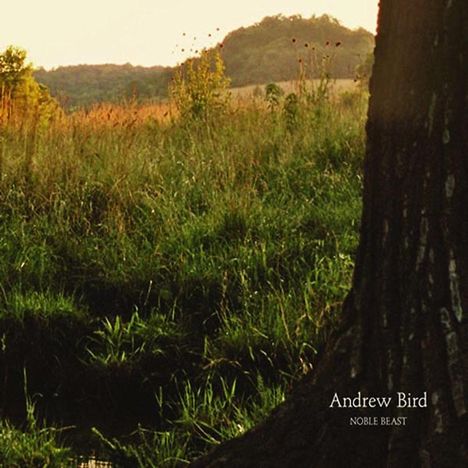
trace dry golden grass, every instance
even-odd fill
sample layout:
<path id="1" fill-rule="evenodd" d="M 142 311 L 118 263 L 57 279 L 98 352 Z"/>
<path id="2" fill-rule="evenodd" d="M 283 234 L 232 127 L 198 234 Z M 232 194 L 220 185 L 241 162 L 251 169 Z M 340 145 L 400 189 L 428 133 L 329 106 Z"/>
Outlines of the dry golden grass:
<path id="1" fill-rule="evenodd" d="M 120 104 L 110 103 L 99 103 L 88 109 L 82 109 L 67 115 L 58 110 L 54 118 L 47 117 L 54 130 L 65 131 L 80 128 L 86 128 L 90 130 L 100 130 L 116 128 L 132 128 L 151 123 L 161 124 L 169 122 L 179 115 L 174 105 L 168 101 L 163 101 L 156 103 L 143 103 L 129 102 Z M 0 102 L 0 126 L 7 126 L 11 128 L 26 130 L 36 127 L 40 119 L 38 110 L 30 109 L 27 116 L 22 112 L 16 112 L 9 99 L 5 96 Z M 231 88 L 230 91 L 234 108 L 244 108 L 252 105 L 252 98 L 260 98 L 264 93 L 265 85 L 250 85 L 241 87 Z M 357 83 L 351 79 L 338 79 L 331 82 L 330 87 L 332 94 L 338 95 L 346 91 L 353 91 L 357 89 Z M 277 83 L 286 94 L 298 91 L 299 81 L 285 81 Z M 308 80 L 311 87 L 318 85 L 319 80 Z"/>
<path id="2" fill-rule="evenodd" d="M 162 124 L 176 117 L 177 111 L 168 101 L 159 103 L 147 103 L 143 104 L 131 103 L 116 104 L 110 103 L 103 103 L 97 104 L 88 109 L 82 109 L 67 115 L 58 109 L 54 116 L 47 116 L 47 127 L 55 130 L 64 131 L 80 128 L 86 128 L 90 130 L 99 130 L 117 128 L 131 128 L 150 123 Z M 34 130 L 41 118 L 40 109 L 30 109 L 27 115 L 22 111 L 17 109 L 6 102 L 2 102 L 0 106 L 0 127 L 8 127 L 13 129 Z"/>
<path id="3" fill-rule="evenodd" d="M 70 116 L 71 123 L 75 125 L 82 125 L 97 129 L 101 128 L 124 127 L 132 127 L 151 122 L 160 123 L 168 121 L 176 115 L 176 111 L 173 105 L 167 102 L 159 103 L 137 104 L 136 103 L 116 104 L 107 103 L 97 104 L 90 109 L 77 111 Z"/>

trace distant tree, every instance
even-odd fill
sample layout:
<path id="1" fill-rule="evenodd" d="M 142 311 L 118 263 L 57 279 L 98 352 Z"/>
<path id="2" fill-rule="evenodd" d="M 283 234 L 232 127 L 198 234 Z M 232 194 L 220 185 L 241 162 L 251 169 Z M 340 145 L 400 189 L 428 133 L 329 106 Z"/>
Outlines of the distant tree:
<path id="1" fill-rule="evenodd" d="M 106 64 L 102 65 L 81 65 L 61 67 L 48 71 L 41 69 L 35 70 L 34 75 L 37 81 L 46 85 L 54 96 L 68 109 L 73 109 L 79 107 L 86 107 L 101 102 L 119 102 L 130 99 L 137 99 L 141 101 L 167 97 L 167 89 L 172 73 L 172 68 L 159 66 L 149 67 L 133 66 L 129 64 L 121 65 Z"/>
<path id="2" fill-rule="evenodd" d="M 223 55 L 226 65 L 226 74 L 231 77 L 234 86 L 292 80 L 297 78 L 297 67 L 298 59 L 302 60 L 303 66 L 308 68 L 308 74 L 313 78 L 320 78 L 321 70 L 320 65 L 324 59 L 329 59 L 329 70 L 333 78 L 352 78 L 356 68 L 365 56 L 371 52 L 374 44 L 373 34 L 363 29 L 351 30 L 340 24 L 336 19 L 326 15 L 320 17 L 304 18 L 299 15 L 288 17 L 279 15 L 265 18 L 261 22 L 246 28 L 241 28 L 228 34 L 224 41 Z"/>
<path id="3" fill-rule="evenodd" d="M 330 57 L 330 73 L 333 78 L 354 78 L 355 69 L 372 50 L 374 43 L 373 35 L 363 29 L 351 30 L 343 26 L 335 19 L 327 16 L 321 17 L 304 18 L 299 15 L 288 17 L 278 15 L 273 17 L 268 17 L 256 24 L 233 31 L 224 38 L 221 54 L 225 68 L 225 76 L 229 77 L 233 86 L 256 85 L 297 79 L 298 72 L 298 59 L 301 58 L 311 78 L 321 78 L 321 69 L 322 57 Z M 55 97 L 67 108 L 88 106 L 98 102 L 118 102 L 125 99 L 138 97 L 138 101 L 166 98 L 170 79 L 178 72 L 175 68 L 156 66 L 147 68 L 129 65 L 107 65 L 82 65 L 62 67 L 47 71 L 43 69 L 35 70 L 34 75 L 37 81 L 47 86 Z M 192 59 L 193 64 L 197 63 L 197 59 Z"/>
<path id="4" fill-rule="evenodd" d="M 33 68 L 31 64 L 26 61 L 27 55 L 25 50 L 12 46 L 8 46 L 4 52 L 0 54 L 0 117 L 2 121 L 8 120 L 13 117 L 24 120 L 30 117 L 34 116 L 41 120 L 49 119 L 58 113 L 58 105 L 52 97 L 46 87 L 36 82 L 33 75 Z"/>
<path id="5" fill-rule="evenodd" d="M 32 72 L 32 66 L 26 62 L 26 58 L 27 54 L 26 51 L 20 48 L 12 46 L 8 46 L 6 50 L 0 55 L 0 80 L 1 88 L 0 92 L 3 94 L 19 86 Z"/>

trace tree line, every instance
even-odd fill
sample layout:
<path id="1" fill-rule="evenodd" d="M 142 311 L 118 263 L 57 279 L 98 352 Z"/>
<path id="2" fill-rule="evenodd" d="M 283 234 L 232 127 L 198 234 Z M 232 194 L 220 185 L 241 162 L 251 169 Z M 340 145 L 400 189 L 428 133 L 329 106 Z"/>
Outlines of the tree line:
<path id="1" fill-rule="evenodd" d="M 325 72 L 334 78 L 354 78 L 358 67 L 365 61 L 373 49 L 374 35 L 363 29 L 352 30 L 340 24 L 338 20 L 326 15 L 306 19 L 299 15 L 288 17 L 281 15 L 267 17 L 252 26 L 240 28 L 228 34 L 218 48 L 224 62 L 232 86 L 240 86 L 292 80 L 297 78 L 300 70 L 305 70 L 310 78 L 321 77 Z M 178 67 L 148 67 L 107 64 L 103 65 L 81 65 L 62 67 L 48 71 L 42 68 L 35 71 L 34 75 L 38 82 L 47 86 L 53 95 L 66 107 L 70 108 L 90 105 L 97 102 L 116 102 L 128 99 L 144 100 L 166 98 L 169 83 L 177 72 Z"/>

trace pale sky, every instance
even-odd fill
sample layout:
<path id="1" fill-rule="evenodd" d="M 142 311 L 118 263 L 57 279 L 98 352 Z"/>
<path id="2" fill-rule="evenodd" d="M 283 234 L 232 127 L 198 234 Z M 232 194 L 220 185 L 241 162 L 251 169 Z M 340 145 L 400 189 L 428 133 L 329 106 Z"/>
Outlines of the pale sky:
<path id="1" fill-rule="evenodd" d="M 197 49 L 211 46 L 222 40 L 225 35 L 238 27 L 251 25 L 265 17 L 281 13 L 285 15 L 300 14 L 305 17 L 327 13 L 335 17 L 344 25 L 352 28 L 363 27 L 374 33 L 376 26 L 378 0 L 169 0 L 2 0 L 0 11 L 0 50 L 11 44 L 26 48 L 28 56 L 35 66 L 56 67 L 60 65 L 113 63 L 120 64 L 129 62 L 135 65 L 173 65 L 188 57 L 190 48 Z"/>

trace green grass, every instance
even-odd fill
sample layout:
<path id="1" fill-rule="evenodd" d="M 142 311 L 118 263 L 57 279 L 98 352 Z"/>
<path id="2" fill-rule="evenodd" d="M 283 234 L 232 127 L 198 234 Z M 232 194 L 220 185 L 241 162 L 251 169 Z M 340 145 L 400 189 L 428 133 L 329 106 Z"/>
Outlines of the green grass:
<path id="1" fill-rule="evenodd" d="M 89 339 L 89 343 L 86 348 L 88 355 L 88 362 L 93 365 L 110 370 L 120 367 L 133 367 L 146 357 L 164 355 L 168 352 L 176 352 L 175 345 L 182 346 L 180 342 L 183 337 L 179 332 L 175 323 L 167 316 L 155 312 L 151 314 L 143 321 L 136 310 L 126 323 L 119 315 L 112 319 L 106 317 L 101 320 L 100 326 Z"/>
<path id="2" fill-rule="evenodd" d="M 223 441 L 240 435 L 260 422 L 270 411 L 284 400 L 285 394 L 284 388 L 279 385 L 267 385 L 258 377 L 255 395 L 245 400 L 239 399 L 235 381 L 230 384 L 220 376 L 215 383 L 213 375 L 209 374 L 202 386 L 194 387 L 188 380 L 179 391 L 178 398 L 170 403 L 178 411 L 178 417 L 170 422 L 170 430 L 162 431 L 146 430 L 140 427 L 126 440 L 105 437 L 100 431 L 94 429 L 94 433 L 104 445 L 108 456 L 124 466 L 133 466 L 166 468 L 186 465 L 193 458 L 200 454 L 207 447 L 219 444 Z M 159 405 L 165 404 L 161 394 L 157 400 Z"/>
<path id="3" fill-rule="evenodd" d="M 58 468 L 68 466 L 72 467 L 72 454 L 70 449 L 62 446 L 57 442 L 57 436 L 61 432 L 50 427 L 28 427 L 23 431 L 16 428 L 7 421 L 0 421 L 0 465 L 13 468 L 30 467 L 54 467 Z"/>
<path id="4" fill-rule="evenodd" d="M 37 419 L 35 403 L 28 394 L 27 387 L 27 375 L 26 370 L 23 370 L 23 376 L 25 407 L 26 410 L 24 428 L 17 428 L 7 420 L 0 420 L 0 465 L 13 468 L 32 467 L 42 467 L 55 468 L 73 466 L 72 455 L 72 451 L 64 445 L 60 439 L 63 429 L 58 429 L 54 427 L 49 427 L 45 424 L 40 424 Z"/>
<path id="5" fill-rule="evenodd" d="M 0 364 L 11 379 L 0 389 L 3 401 L 10 395 L 19 362 L 35 377 L 31 381 L 34 393 L 68 395 L 67 408 L 78 408 L 87 399 L 109 415 L 119 408 L 120 392 L 128 384 L 135 406 L 140 396 L 146 406 L 141 411 L 154 417 L 154 424 L 139 427 L 137 415 L 125 434 L 111 434 L 100 428 L 98 444 L 110 454 L 144 466 L 172 466 L 250 428 L 281 400 L 292 382 L 308 371 L 339 313 L 341 303 L 350 284 L 360 214 L 361 164 L 364 148 L 365 99 L 348 95 L 341 99 L 308 106 L 299 103 L 300 118 L 294 119 L 280 108 L 272 113 L 257 103 L 233 110 L 213 123 L 174 120 L 158 124 L 101 125 L 80 116 L 36 133 L 5 127 L 0 129 L 0 151 L 3 155 L 0 179 L 0 322 L 3 326 Z M 7 445 L 20 444 L 23 436 L 8 422 L 0 430 L 11 435 L 1 441 L 0 458 L 10 453 Z M 59 420 L 62 414 L 43 407 Z"/>

